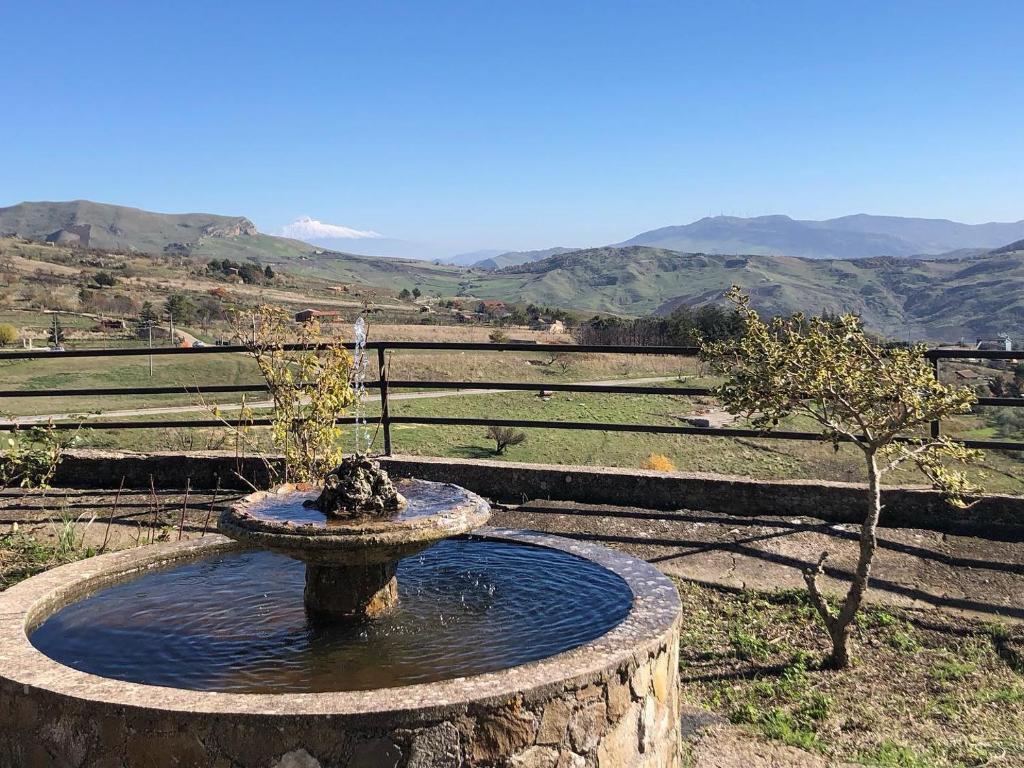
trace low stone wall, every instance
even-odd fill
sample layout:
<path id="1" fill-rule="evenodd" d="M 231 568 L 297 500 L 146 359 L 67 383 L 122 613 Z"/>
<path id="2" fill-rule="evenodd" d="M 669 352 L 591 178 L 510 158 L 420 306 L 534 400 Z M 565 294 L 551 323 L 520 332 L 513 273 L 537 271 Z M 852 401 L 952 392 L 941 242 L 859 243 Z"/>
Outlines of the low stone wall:
<path id="1" fill-rule="evenodd" d="M 396 455 L 381 460 L 386 469 L 395 476 L 456 483 L 493 500 L 516 503 L 534 498 L 641 507 L 664 510 L 693 509 L 737 515 L 796 515 L 843 523 L 858 523 L 863 517 L 865 487 L 861 484 L 820 481 L 768 481 L 700 473 L 669 473 L 613 468 L 531 464 L 482 460 L 462 460 Z M 141 454 L 83 450 L 70 452 L 59 468 L 54 485 L 75 488 L 116 488 L 123 479 L 126 488 L 149 488 L 150 479 L 161 488 L 213 488 L 250 489 L 268 484 L 264 461 L 225 453 L 180 454 L 162 453 Z M 951 506 L 935 491 L 920 488 L 890 487 L 883 489 L 882 526 L 921 528 L 1015 540 L 1024 539 L 1024 497 L 990 494 L 976 499 L 966 511 Z"/>
<path id="2" fill-rule="evenodd" d="M 75 768 L 202 766 L 224 768 L 454 768 L 458 766 L 501 766 L 505 768 L 676 768 L 679 764 L 678 638 L 681 607 L 673 585 L 650 565 L 599 547 L 537 534 L 489 529 L 487 536 L 564 549 L 606 566 L 624 578 L 634 593 L 634 608 L 621 624 L 596 641 L 551 658 L 495 673 L 395 689 L 315 694 L 235 694 L 200 692 L 140 685 L 97 677 L 60 665 L 32 648 L 25 630 L 100 582 L 158 565 L 237 547 L 219 535 L 192 542 L 151 546 L 92 558 L 36 576 L 0 595 L 0 766 Z"/>

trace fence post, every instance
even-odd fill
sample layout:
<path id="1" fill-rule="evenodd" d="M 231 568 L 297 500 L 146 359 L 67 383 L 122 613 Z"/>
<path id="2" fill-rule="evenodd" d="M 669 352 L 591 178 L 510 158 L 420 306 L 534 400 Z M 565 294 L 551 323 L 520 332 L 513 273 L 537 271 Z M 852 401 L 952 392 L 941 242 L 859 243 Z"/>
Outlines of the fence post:
<path id="1" fill-rule="evenodd" d="M 932 421 L 930 426 L 931 436 L 934 440 L 939 437 L 941 432 L 941 421 L 937 419 Z M 936 381 L 939 381 L 940 367 L 940 360 L 937 355 L 933 355 L 931 359 L 933 374 Z"/>
<path id="2" fill-rule="evenodd" d="M 389 456 L 392 454 L 391 427 L 389 415 L 389 394 L 385 351 L 385 347 L 382 343 L 377 349 L 378 355 L 378 378 L 380 386 L 381 400 L 381 425 L 383 429 L 384 445 L 384 455 Z"/>

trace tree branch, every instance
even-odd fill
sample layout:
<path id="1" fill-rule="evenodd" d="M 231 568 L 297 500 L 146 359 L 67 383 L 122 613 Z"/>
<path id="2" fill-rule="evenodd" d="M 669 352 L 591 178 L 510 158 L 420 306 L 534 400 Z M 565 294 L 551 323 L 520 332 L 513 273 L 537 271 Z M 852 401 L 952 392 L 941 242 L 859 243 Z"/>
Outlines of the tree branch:
<path id="1" fill-rule="evenodd" d="M 824 565 L 829 555 L 828 552 L 823 552 L 815 566 L 807 569 L 802 574 L 807 587 L 811 602 L 830 631 L 832 630 L 836 620 L 835 616 L 825 600 L 818 587 L 818 578 L 824 574 Z"/>

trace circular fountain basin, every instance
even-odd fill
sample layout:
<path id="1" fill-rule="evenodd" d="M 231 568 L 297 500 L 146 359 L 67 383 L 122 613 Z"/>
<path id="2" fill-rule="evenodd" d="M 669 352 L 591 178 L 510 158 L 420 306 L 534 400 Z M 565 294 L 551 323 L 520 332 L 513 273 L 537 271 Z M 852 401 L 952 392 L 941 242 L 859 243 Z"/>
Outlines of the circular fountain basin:
<path id="1" fill-rule="evenodd" d="M 600 547 L 529 532 L 486 529 L 480 535 L 446 542 L 403 562 L 400 583 L 413 590 L 468 594 L 471 604 L 463 614 L 447 603 L 455 620 L 497 612 L 510 627 L 521 621 L 522 631 L 484 648 L 480 624 L 463 623 L 432 651 L 464 633 L 469 641 L 449 657 L 411 664 L 400 657 L 447 627 L 429 616 L 409 616 L 416 630 L 406 639 L 383 634 L 371 640 L 364 658 L 316 656 L 312 634 L 294 650 L 299 660 L 258 663 L 266 639 L 278 636 L 282 647 L 296 640 L 295 593 L 302 581 L 287 572 L 302 566 L 278 555 L 251 551 L 221 536 L 113 553 L 64 566 L 22 582 L 0 596 L 0 764 L 25 766 L 192 765 L 274 768 L 493 765 L 621 765 L 676 766 L 678 743 L 677 637 L 680 609 L 674 586 L 652 566 Z M 89 642 L 68 645 L 72 655 L 55 659 L 42 652 L 48 624 L 58 631 L 50 639 L 73 638 L 76 631 L 114 631 L 106 639 L 165 631 L 171 648 L 145 664 L 146 648 L 122 644 L 121 680 L 110 676 L 120 667 L 91 668 Z M 202 568 L 238 571 L 188 616 L 187 607 L 201 598 L 202 589 L 171 595 L 171 606 L 159 599 L 163 579 Z M 471 588 L 474 566 L 494 565 L 498 592 L 553 575 L 548 593 L 512 593 L 507 615 Z M 246 581 L 245 570 L 260 568 L 254 557 L 279 576 L 262 604 L 254 589 L 230 605 L 230 591 Z M 345 675 L 374 654 L 383 662 L 370 676 Z M 572 619 L 559 625 L 550 610 L 561 603 Z M 254 686 L 246 668 L 276 673 Z M 122 609 L 104 617 L 102 607 L 122 600 Z M 210 624 L 201 611 L 224 610 Z M 465 665 L 472 655 L 489 661 L 482 666 Z M 439 573 L 452 582 L 447 587 L 431 578 Z M 568 602 L 575 591 L 583 598 L 570 609 Z M 193 643 L 174 644 L 173 638 L 187 635 Z M 413 591 L 401 601 L 414 610 Z M 173 666 L 196 666 L 176 676 Z M 388 680 L 388 669 L 406 671 Z"/>

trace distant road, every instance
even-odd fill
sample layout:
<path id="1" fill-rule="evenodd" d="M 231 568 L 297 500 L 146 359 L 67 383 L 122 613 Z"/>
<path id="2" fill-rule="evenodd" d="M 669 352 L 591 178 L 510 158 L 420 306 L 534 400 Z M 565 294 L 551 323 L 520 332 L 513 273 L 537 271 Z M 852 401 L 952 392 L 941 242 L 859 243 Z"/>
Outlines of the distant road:
<path id="1" fill-rule="evenodd" d="M 58 421 L 82 418 L 89 420 L 189 413 L 209 412 L 210 408 L 202 405 L 191 404 L 186 405 L 105 411 L 98 413 L 79 413 L 70 412 L 16 417 L 11 420 L 19 424 L 33 424 L 44 423 L 50 420 Z M 389 401 L 440 398 L 509 393 L 523 390 L 496 389 L 465 389 L 398 393 L 389 395 Z M 568 383 L 587 385 L 643 385 L 668 382 L 678 380 L 677 376 L 654 377 L 577 382 Z M 271 400 L 262 400 L 245 404 L 247 408 L 259 410 L 272 408 Z M 238 403 L 217 405 L 219 412 L 240 410 L 242 406 Z M 379 402 L 380 395 L 368 395 L 365 402 Z M 537 381 L 537 391 L 544 389 L 544 383 Z"/>

